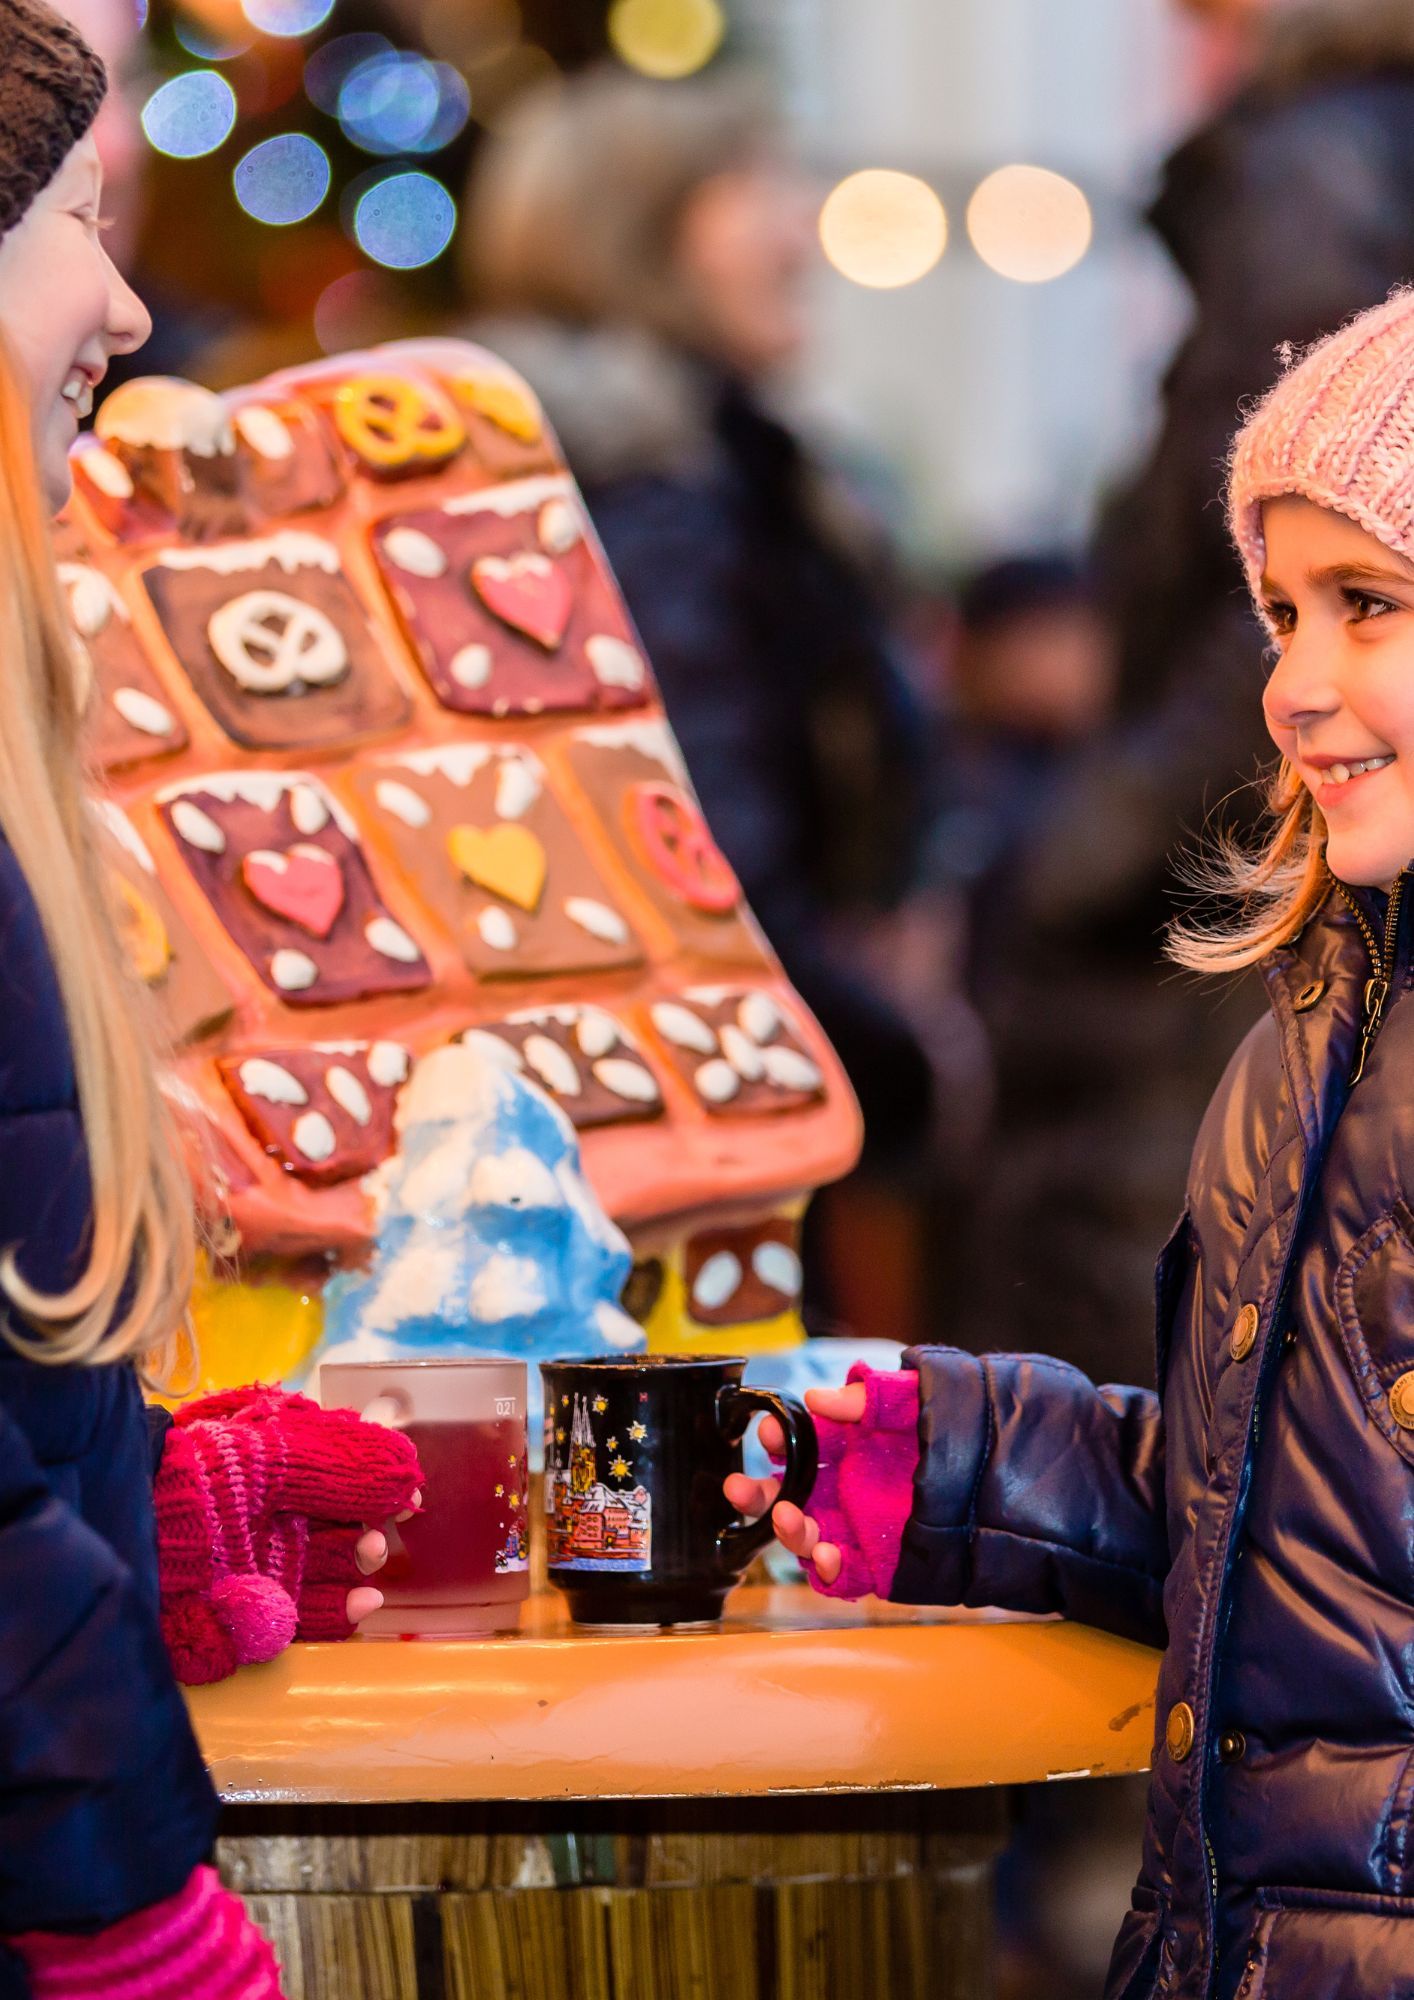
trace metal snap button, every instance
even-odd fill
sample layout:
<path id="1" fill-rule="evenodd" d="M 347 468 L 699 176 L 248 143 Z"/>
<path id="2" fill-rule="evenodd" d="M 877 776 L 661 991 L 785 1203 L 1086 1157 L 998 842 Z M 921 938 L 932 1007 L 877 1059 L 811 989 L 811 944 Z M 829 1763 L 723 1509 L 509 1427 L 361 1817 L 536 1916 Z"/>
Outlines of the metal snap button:
<path id="1" fill-rule="evenodd" d="M 1388 1391 L 1388 1402 L 1391 1414 L 1398 1425 L 1408 1431 L 1414 1431 L 1414 1369 L 1400 1375 Z"/>
<path id="2" fill-rule="evenodd" d="M 1256 1343 L 1260 1315 L 1256 1306 L 1249 1303 L 1242 1308 L 1234 1323 L 1230 1339 L 1231 1354 L 1235 1361 L 1242 1362 L 1250 1355 Z"/>
<path id="3" fill-rule="evenodd" d="M 1182 1762 L 1188 1757 L 1193 1747 L 1195 1736 L 1195 1717 L 1190 1705 L 1181 1701 L 1171 1708 L 1166 1722 L 1165 1741 L 1168 1753 L 1174 1762 Z"/>
<path id="4" fill-rule="evenodd" d="M 1326 991 L 1327 982 L 1323 979 L 1316 979 L 1303 988 L 1295 997 L 1293 1004 L 1294 1010 L 1300 1014 L 1315 1007 Z"/>
<path id="5" fill-rule="evenodd" d="M 1227 1730 L 1220 1735 L 1218 1745 L 1219 1758 L 1225 1764 L 1234 1764 L 1240 1761 L 1245 1754 L 1246 1746 L 1245 1736 L 1241 1730 Z"/>

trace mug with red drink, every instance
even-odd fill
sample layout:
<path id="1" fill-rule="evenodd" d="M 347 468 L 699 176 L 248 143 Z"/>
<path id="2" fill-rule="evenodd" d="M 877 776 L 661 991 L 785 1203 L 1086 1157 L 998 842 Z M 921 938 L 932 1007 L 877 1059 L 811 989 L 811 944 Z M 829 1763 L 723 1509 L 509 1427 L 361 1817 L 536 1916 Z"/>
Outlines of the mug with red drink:
<path id="1" fill-rule="evenodd" d="M 478 1359 L 329 1363 L 321 1366 L 319 1400 L 325 1408 L 354 1408 L 367 1419 L 404 1431 L 416 1448 L 424 1476 L 421 1512 L 402 1523 L 380 1523 L 389 1543 L 388 1560 L 377 1580 L 385 1605 L 361 1623 L 365 1635 L 458 1638 L 515 1628 L 530 1585 L 527 1438 L 527 1366 L 514 1360 Z"/>

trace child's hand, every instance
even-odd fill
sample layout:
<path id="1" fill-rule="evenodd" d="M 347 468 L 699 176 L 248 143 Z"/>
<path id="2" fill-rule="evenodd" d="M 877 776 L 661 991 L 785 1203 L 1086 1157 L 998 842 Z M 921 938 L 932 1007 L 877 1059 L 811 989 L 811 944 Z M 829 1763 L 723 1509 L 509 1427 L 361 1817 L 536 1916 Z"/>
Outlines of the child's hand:
<path id="1" fill-rule="evenodd" d="M 821 1538 L 819 1523 L 792 1503 L 777 1501 L 780 1485 L 778 1478 L 755 1479 L 743 1474 L 730 1474 L 724 1483 L 724 1493 L 733 1507 L 751 1519 L 771 1511 L 777 1540 L 803 1563 L 811 1562 L 822 1585 L 834 1584 L 840 1573 L 842 1559 L 839 1547 Z M 815 1417 L 841 1424 L 858 1424 L 866 1408 L 866 1390 L 863 1382 L 853 1382 L 838 1390 L 813 1389 L 806 1392 L 805 1403 Z M 773 1458 L 784 1458 L 785 1444 L 777 1419 L 768 1416 L 761 1422 L 760 1441 Z"/>
<path id="2" fill-rule="evenodd" d="M 389 1551 L 386 1536 L 378 1529 L 364 1532 L 355 1544 L 354 1561 L 359 1572 L 367 1576 L 375 1575 L 386 1563 Z M 356 1627 L 374 1612 L 382 1608 L 384 1601 L 382 1592 L 371 1586 L 356 1586 L 350 1590 L 345 1601 L 345 1611 L 349 1624 Z M 420 1490 L 412 1494 L 409 1506 L 393 1517 L 399 1523 L 409 1519 L 420 1509 L 422 1497 Z"/>

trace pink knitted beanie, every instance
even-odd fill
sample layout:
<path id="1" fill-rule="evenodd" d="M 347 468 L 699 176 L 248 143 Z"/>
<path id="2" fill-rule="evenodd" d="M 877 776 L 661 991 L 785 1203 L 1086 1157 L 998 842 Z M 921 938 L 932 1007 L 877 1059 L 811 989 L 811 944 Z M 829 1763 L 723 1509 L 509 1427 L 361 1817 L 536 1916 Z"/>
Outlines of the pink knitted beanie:
<path id="1" fill-rule="evenodd" d="M 1229 467 L 1228 520 L 1255 600 L 1265 561 L 1261 508 L 1263 501 L 1285 494 L 1299 495 L 1347 517 L 1401 555 L 1414 561 L 1414 290 L 1404 289 L 1358 316 L 1295 360 L 1247 421 L 1235 440 Z"/>

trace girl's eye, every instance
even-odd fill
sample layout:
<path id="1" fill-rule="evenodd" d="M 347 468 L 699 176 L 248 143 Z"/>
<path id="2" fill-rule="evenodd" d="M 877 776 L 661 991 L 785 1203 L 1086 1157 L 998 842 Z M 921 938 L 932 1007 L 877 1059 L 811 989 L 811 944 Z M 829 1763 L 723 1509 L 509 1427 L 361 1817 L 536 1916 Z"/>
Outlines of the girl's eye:
<path id="1" fill-rule="evenodd" d="M 1274 634 L 1278 637 L 1288 637 L 1296 628 L 1296 611 L 1292 605 L 1279 601 L 1272 601 L 1264 604 L 1263 609 Z"/>
<path id="2" fill-rule="evenodd" d="M 1362 590 L 1351 588 L 1342 593 L 1358 621 L 1364 622 L 1380 618 L 1396 612 L 1402 608 L 1389 599 Z"/>

